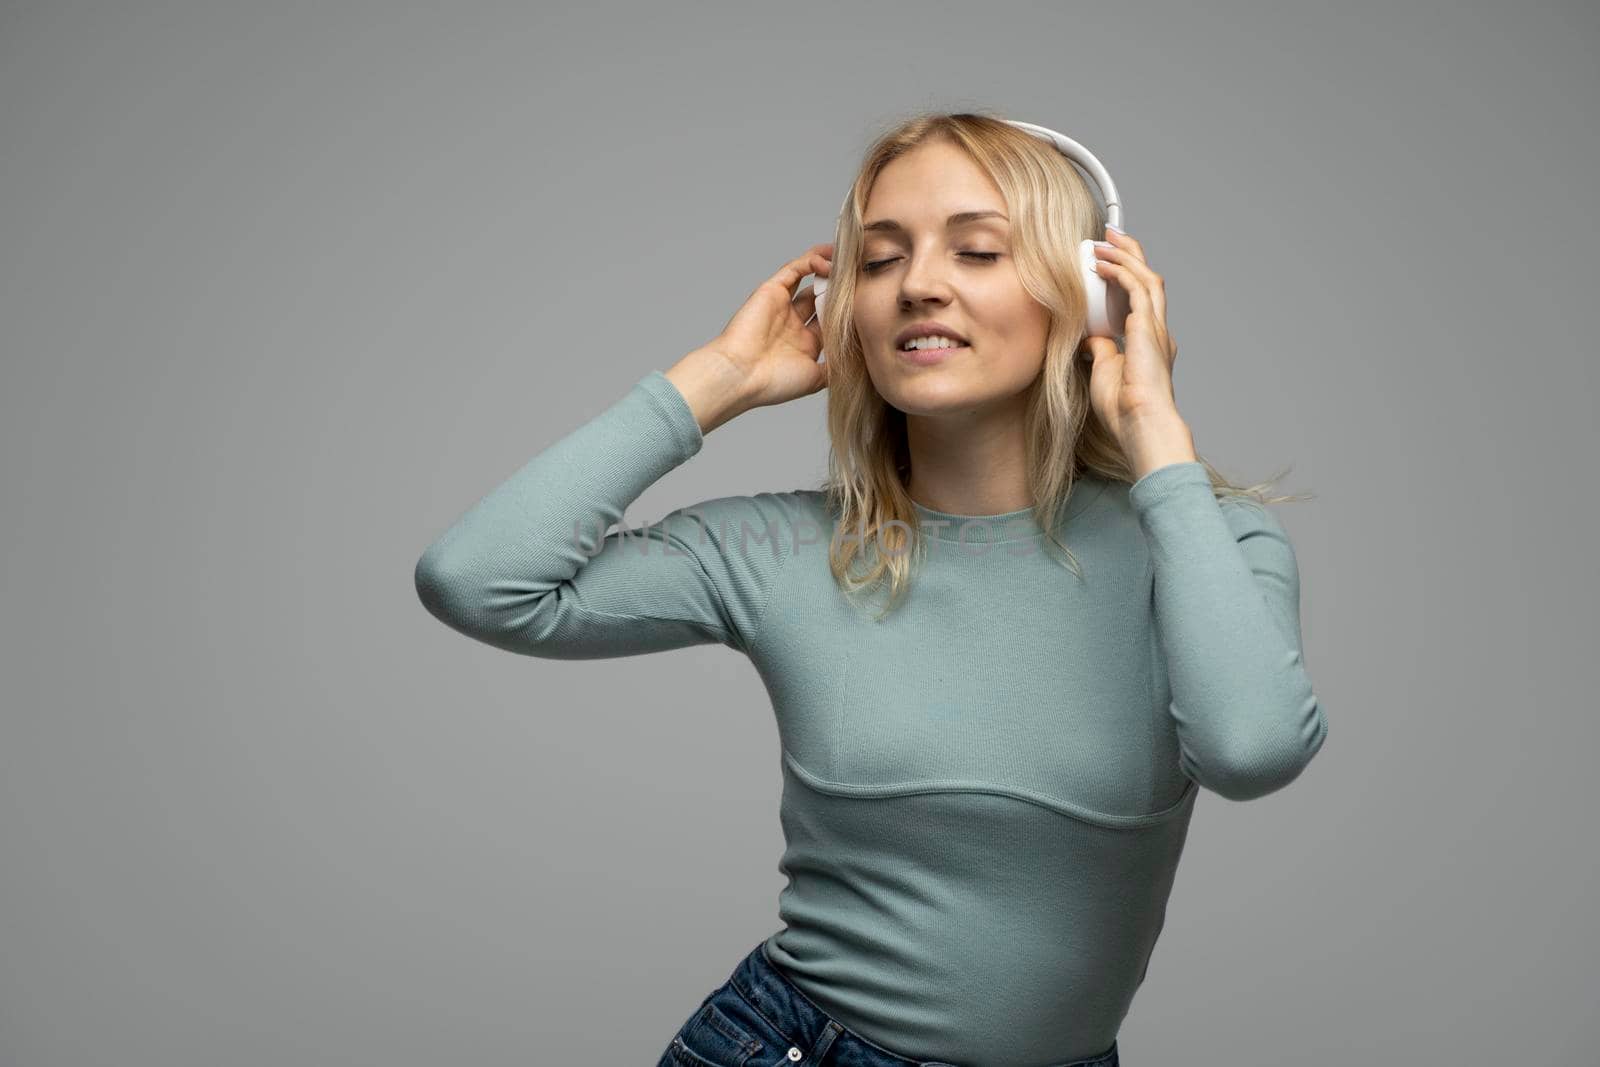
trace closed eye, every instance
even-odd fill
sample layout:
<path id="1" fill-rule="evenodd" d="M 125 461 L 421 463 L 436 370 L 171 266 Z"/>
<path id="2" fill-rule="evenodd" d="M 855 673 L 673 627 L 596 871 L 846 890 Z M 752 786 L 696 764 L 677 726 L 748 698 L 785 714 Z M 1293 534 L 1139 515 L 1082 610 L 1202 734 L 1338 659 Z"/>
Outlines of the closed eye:
<path id="1" fill-rule="evenodd" d="M 898 257 L 892 257 L 864 263 L 862 268 L 865 273 L 873 273 L 886 265 L 895 261 Z M 962 252 L 957 255 L 973 257 L 991 263 L 999 259 L 1000 253 Z"/>

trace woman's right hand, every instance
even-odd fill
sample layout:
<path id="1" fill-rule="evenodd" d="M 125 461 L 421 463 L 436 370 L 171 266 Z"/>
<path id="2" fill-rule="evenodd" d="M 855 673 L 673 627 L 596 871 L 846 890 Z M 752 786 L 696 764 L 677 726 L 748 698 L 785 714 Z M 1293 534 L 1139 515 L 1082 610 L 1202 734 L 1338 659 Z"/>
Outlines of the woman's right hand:
<path id="1" fill-rule="evenodd" d="M 726 359 L 742 377 L 747 407 L 775 405 L 815 393 L 827 386 L 827 364 L 817 362 L 823 346 L 820 321 L 807 325 L 815 310 L 814 286 L 808 285 L 797 293 L 800 280 L 810 274 L 829 278 L 834 247 L 831 242 L 812 246 L 806 253 L 790 261 L 752 293 L 716 338 L 702 346 Z"/>

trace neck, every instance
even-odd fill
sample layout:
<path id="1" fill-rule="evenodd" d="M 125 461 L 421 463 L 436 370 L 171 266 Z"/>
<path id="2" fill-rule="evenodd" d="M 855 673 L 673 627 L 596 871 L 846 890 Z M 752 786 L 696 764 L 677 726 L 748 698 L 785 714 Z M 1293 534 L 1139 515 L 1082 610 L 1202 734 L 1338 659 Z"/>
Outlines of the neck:
<path id="1" fill-rule="evenodd" d="M 906 415 L 906 430 L 912 473 L 906 489 L 913 500 L 936 511 L 973 515 L 1006 513 L 1033 506 L 1027 478 L 1027 452 L 1022 413 L 1013 407 L 930 416 Z"/>

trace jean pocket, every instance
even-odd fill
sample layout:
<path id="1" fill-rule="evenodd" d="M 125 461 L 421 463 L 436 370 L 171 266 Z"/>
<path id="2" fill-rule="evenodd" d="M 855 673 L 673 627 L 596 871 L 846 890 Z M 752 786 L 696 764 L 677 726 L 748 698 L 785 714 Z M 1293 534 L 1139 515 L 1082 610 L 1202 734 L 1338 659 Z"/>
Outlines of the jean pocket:
<path id="1" fill-rule="evenodd" d="M 717 1004 L 723 995 L 736 995 L 728 986 L 716 992 L 702 1004 L 674 1037 L 668 1051 L 672 1062 L 690 1067 L 744 1067 L 765 1046 Z"/>

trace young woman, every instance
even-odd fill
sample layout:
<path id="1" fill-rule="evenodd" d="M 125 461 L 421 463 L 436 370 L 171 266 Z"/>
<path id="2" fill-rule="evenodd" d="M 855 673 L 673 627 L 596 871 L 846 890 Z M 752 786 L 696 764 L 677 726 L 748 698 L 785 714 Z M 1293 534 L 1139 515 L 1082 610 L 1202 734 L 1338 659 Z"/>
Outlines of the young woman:
<path id="1" fill-rule="evenodd" d="M 1262 796 L 1293 781 L 1322 746 L 1328 728 L 1302 660 L 1296 556 L 1260 489 L 1231 487 L 1199 459 L 1174 399 L 1163 281 L 1133 236 L 1107 229 L 1087 183 L 1053 145 L 990 115 L 934 113 L 903 122 L 869 150 L 833 244 L 814 246 L 760 285 L 717 337 L 664 371 L 651 371 L 606 410 L 545 449 L 459 519 L 417 562 L 416 585 L 426 608 L 453 628 L 502 649 L 542 658 L 603 658 L 720 642 L 751 658 L 771 694 L 782 746 L 783 928 L 757 943 L 675 1034 L 661 1064 L 1030 1067 L 1119 1064 L 1116 1036 L 1152 956 L 1199 787 L 1236 800 Z M 740 414 L 828 389 L 830 479 L 821 488 L 718 497 L 672 512 L 644 531 L 604 532 L 649 485 L 699 452 L 706 434 Z M 1080 239 L 1105 233 L 1098 270 L 1130 295 L 1123 342 L 1085 335 L 1085 295 L 1072 255 Z M 807 274 L 830 279 L 824 314 L 815 322 Z"/>

